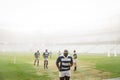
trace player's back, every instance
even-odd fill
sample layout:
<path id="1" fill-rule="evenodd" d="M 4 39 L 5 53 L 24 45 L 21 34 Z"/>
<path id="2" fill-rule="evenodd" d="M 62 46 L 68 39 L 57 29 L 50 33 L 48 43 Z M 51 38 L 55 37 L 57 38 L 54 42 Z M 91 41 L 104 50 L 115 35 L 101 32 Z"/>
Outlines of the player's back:
<path id="1" fill-rule="evenodd" d="M 44 52 L 43 55 L 44 58 L 48 58 L 49 54 L 48 52 Z"/>
<path id="2" fill-rule="evenodd" d="M 35 54 L 35 58 L 39 58 L 40 53 L 36 52 L 35 52 L 34 56 Z"/>
<path id="3" fill-rule="evenodd" d="M 77 59 L 77 54 L 75 52 L 73 55 L 73 59 Z"/>

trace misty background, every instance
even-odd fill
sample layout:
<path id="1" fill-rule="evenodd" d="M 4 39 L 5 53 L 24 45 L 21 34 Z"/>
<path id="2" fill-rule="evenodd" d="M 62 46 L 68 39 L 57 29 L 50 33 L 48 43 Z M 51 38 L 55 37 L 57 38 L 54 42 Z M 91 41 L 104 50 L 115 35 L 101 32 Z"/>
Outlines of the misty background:
<path id="1" fill-rule="evenodd" d="M 120 2 L 119 0 L 59 0 L 61 1 L 55 0 L 19 0 L 21 1 L 13 0 L 1 0 L 0 3 L 0 51 L 35 51 L 37 50 L 44 51 L 44 49 L 48 49 L 49 51 L 58 52 L 59 50 L 62 51 L 65 49 L 69 49 L 69 51 L 73 51 L 75 48 L 78 52 L 85 53 L 105 53 L 109 51 L 114 52 L 120 53 L 120 4 L 119 6 Z"/>

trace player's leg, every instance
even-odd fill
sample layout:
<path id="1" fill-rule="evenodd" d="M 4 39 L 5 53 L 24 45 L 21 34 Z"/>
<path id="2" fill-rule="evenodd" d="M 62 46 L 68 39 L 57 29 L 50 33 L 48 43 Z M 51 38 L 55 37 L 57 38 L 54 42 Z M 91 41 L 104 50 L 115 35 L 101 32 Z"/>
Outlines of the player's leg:
<path id="1" fill-rule="evenodd" d="M 36 63 L 36 58 L 34 61 L 34 66 Z"/>
<path id="2" fill-rule="evenodd" d="M 46 59 L 45 61 L 45 69 L 46 67 Z"/>
<path id="3" fill-rule="evenodd" d="M 45 59 L 44 61 L 44 70 L 45 68 Z"/>
<path id="4" fill-rule="evenodd" d="M 63 80 L 64 80 L 64 77 L 61 77 L 58 79 Z"/>
<path id="5" fill-rule="evenodd" d="M 64 80 L 65 78 L 64 79 L 65 73 L 66 72 L 61 72 L 60 70 L 59 75 L 59 80 Z"/>
<path id="6" fill-rule="evenodd" d="M 74 69 L 75 72 L 77 68 L 77 63 L 76 65 L 77 60 L 75 58 L 73 61 Z"/>
<path id="7" fill-rule="evenodd" d="M 47 60 L 45 60 L 45 68 L 47 68 Z"/>
<path id="8" fill-rule="evenodd" d="M 75 72 L 77 69 L 77 63 L 75 63 Z"/>
<path id="9" fill-rule="evenodd" d="M 70 80 L 70 77 L 66 76 L 65 75 L 65 80 Z"/>
<path id="10" fill-rule="evenodd" d="M 74 71 L 76 71 L 77 65 L 76 67 L 76 62 L 74 62 Z"/>
<path id="11" fill-rule="evenodd" d="M 48 60 L 46 60 L 46 67 L 48 70 Z"/>
<path id="12" fill-rule="evenodd" d="M 75 72 L 77 69 L 77 58 L 75 61 Z"/>
<path id="13" fill-rule="evenodd" d="M 71 72 L 69 71 L 71 70 L 65 72 L 65 80 L 70 80 Z"/>
<path id="14" fill-rule="evenodd" d="M 47 68 L 47 60 L 44 60 L 44 69 Z"/>
<path id="15" fill-rule="evenodd" d="M 39 59 L 37 59 L 37 66 L 39 66 Z"/>

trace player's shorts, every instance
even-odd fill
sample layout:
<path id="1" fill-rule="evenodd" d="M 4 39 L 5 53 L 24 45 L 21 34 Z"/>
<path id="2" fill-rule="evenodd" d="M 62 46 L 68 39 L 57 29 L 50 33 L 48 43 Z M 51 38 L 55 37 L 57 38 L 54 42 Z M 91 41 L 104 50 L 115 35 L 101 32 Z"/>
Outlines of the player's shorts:
<path id="1" fill-rule="evenodd" d="M 76 63 L 77 61 L 77 59 L 73 59 L 73 63 Z"/>
<path id="2" fill-rule="evenodd" d="M 39 58 L 35 58 L 35 60 L 39 60 Z"/>
<path id="3" fill-rule="evenodd" d="M 44 58 L 44 61 L 48 61 L 48 58 Z"/>
<path id="4" fill-rule="evenodd" d="M 70 70 L 66 71 L 60 71 L 59 73 L 59 77 L 66 77 L 64 76 L 70 77 L 71 75 L 71 74 Z"/>

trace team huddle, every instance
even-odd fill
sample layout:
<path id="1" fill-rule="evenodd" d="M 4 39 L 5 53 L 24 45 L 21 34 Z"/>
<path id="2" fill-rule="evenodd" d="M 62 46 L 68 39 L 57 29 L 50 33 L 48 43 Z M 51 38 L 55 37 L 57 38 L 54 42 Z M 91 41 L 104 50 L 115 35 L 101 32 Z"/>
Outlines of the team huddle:
<path id="1" fill-rule="evenodd" d="M 59 79 L 62 80 L 70 80 L 71 72 L 70 73 L 70 69 L 74 64 L 74 71 L 78 70 L 77 69 L 77 63 L 76 65 L 77 61 L 77 54 L 75 49 L 73 52 L 73 56 L 70 56 L 68 50 L 64 50 L 63 54 L 59 54 L 58 58 L 56 60 L 56 65 L 58 69 L 59 73 Z M 46 48 L 45 52 L 43 52 L 44 64 L 44 69 L 48 69 L 48 58 L 50 54 Z M 39 61 L 40 53 L 38 49 L 37 53 L 36 51 L 34 55 L 35 57 L 34 65 L 36 65 L 36 63 L 38 67 L 39 65 Z"/>

